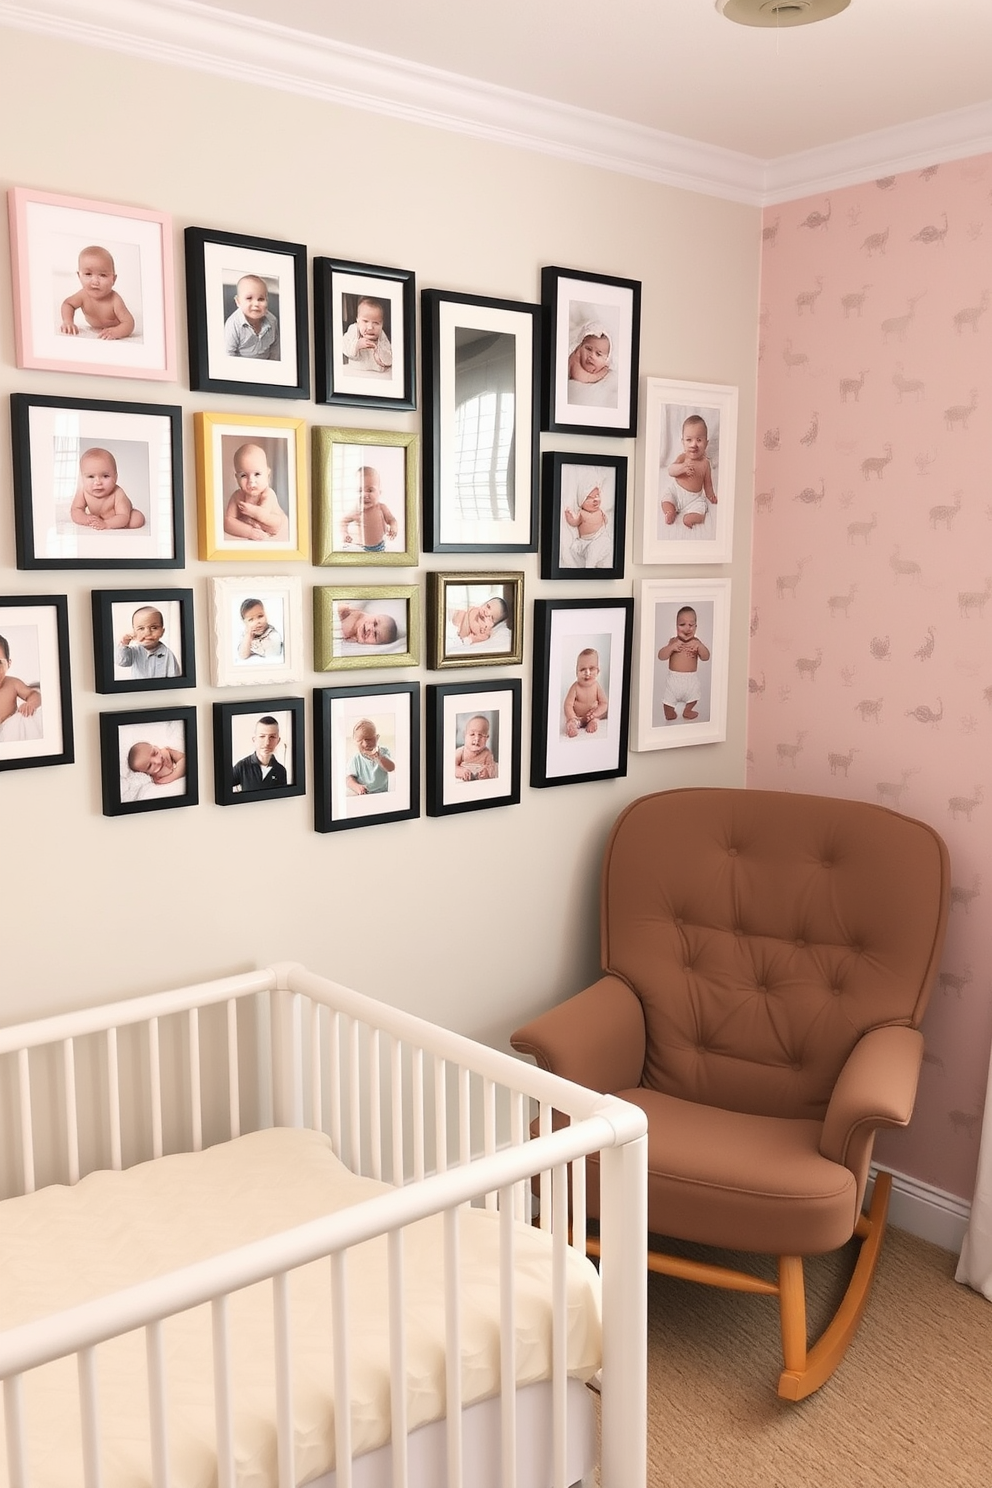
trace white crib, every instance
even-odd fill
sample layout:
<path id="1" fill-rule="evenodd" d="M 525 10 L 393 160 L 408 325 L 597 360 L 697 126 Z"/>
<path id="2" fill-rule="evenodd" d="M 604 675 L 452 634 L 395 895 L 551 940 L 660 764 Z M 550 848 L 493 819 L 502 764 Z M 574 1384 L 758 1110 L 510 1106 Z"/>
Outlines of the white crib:
<path id="1" fill-rule="evenodd" d="M 288 964 L 0 1030 L 0 1193 L 15 1234 L 41 1204 L 58 1214 L 93 1185 L 118 1217 L 118 1196 L 132 1183 L 284 1139 L 297 1129 L 318 1162 L 391 1185 L 338 1209 L 238 1244 L 6 1328 L 0 1335 L 7 1488 L 42 1488 L 71 1481 L 92 1488 L 183 1485 L 356 1488 L 566 1488 L 590 1470 L 589 1323 L 576 1324 L 575 1286 L 591 1291 L 601 1316 L 601 1488 L 642 1488 L 645 1482 L 646 1135 L 642 1113 Z M 403 1251 L 424 1243 L 424 1225 L 440 1226 L 441 1418 L 420 1425 L 411 1413 L 408 1365 L 414 1351 Z M 238 1435 L 241 1356 L 232 1359 L 232 1319 L 248 1298 L 265 1295 L 272 1359 L 270 1472 L 247 1474 Z M 366 1304 L 352 1284 L 373 1248 L 383 1259 L 384 1440 L 373 1448 L 353 1440 L 354 1376 L 367 1370 L 352 1345 Z M 304 1277 L 326 1284 L 331 1459 L 315 1471 L 315 1448 L 302 1448 L 298 1400 L 303 1370 L 298 1291 Z M 495 1383 L 485 1399 L 466 1398 L 463 1376 L 476 1320 L 459 1285 L 469 1286 L 467 1225 L 494 1246 L 492 1267 L 472 1296 L 492 1290 L 496 1308 Z M 120 1371 L 118 1352 L 142 1339 L 141 1405 L 126 1421 L 148 1420 L 142 1470 L 122 1467 L 104 1375 Z M 528 1267 L 548 1295 L 547 1379 L 520 1379 L 518 1277 Z M 187 1472 L 188 1447 L 170 1403 L 195 1367 L 204 1369 L 211 1425 L 210 1461 Z M 585 1259 L 584 1156 L 601 1153 L 600 1277 Z M 77 1461 L 36 1470 L 47 1409 L 79 1421 L 69 1434 Z M 206 1331 L 196 1360 L 175 1354 L 177 1332 L 202 1316 Z M 57 1235 L 71 1284 L 83 1227 L 65 1220 L 69 1233 Z M 576 1326 L 586 1335 L 583 1371 L 574 1367 Z M 55 1378 L 71 1384 L 71 1407 L 54 1391 Z M 529 1222 L 536 1187 L 542 1240 Z M 222 1194 L 222 1219 L 237 1212 Z M 43 1208 L 38 1251 L 48 1238 Z"/>

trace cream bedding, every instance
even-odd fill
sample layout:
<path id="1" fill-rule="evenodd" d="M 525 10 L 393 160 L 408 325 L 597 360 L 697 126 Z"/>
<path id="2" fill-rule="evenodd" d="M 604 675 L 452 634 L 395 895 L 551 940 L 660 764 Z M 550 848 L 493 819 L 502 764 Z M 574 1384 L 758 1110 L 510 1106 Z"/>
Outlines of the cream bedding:
<path id="1" fill-rule="evenodd" d="M 97 1171 L 72 1188 L 55 1186 L 0 1204 L 0 1326 L 11 1326 L 82 1302 L 340 1209 L 387 1190 L 387 1185 L 354 1176 L 335 1158 L 324 1134 L 273 1128 L 194 1154 L 174 1155 L 118 1173 Z M 262 1283 L 230 1298 L 230 1329 L 237 1469 L 240 1488 L 273 1488 L 277 1482 L 271 1285 Z M 301 1482 L 335 1466 L 329 1262 L 304 1267 L 291 1276 L 296 1467 Z M 175 1488 L 209 1488 L 216 1482 L 210 1309 L 203 1306 L 166 1322 L 165 1340 L 172 1469 Z M 389 1436 L 389 1360 L 385 1238 L 355 1248 L 348 1260 L 353 1452 L 379 1447 Z M 404 1248 L 407 1303 L 408 1420 L 410 1429 L 444 1414 L 442 1219 L 438 1215 L 407 1228 Z M 144 1336 L 130 1333 L 97 1349 L 106 1488 L 133 1488 L 151 1482 Z M 498 1227 L 495 1214 L 461 1209 L 463 1396 L 467 1405 L 499 1390 Z M 35 1488 L 58 1488 L 81 1481 L 77 1372 L 74 1358 L 36 1370 L 24 1378 L 30 1477 Z M 551 1373 L 550 1248 L 546 1235 L 519 1224 L 516 1236 L 516 1360 L 518 1384 L 529 1383 Z M 599 1281 L 592 1264 L 569 1250 L 568 1362 L 570 1374 L 588 1379 L 600 1364 Z"/>

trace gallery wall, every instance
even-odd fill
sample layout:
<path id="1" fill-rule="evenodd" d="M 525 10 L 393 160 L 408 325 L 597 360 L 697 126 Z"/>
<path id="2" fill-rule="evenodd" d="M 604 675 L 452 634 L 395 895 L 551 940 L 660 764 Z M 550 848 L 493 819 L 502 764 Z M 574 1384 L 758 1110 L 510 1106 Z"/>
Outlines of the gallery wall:
<path id="1" fill-rule="evenodd" d="M 927 1042 L 916 1113 L 909 1131 L 880 1137 L 876 1154 L 894 1167 L 953 1195 L 970 1196 L 974 1180 L 992 1026 L 985 902 L 992 879 L 992 774 L 992 508 L 988 488 L 987 411 L 992 394 L 992 270 L 992 156 L 982 155 L 771 208 L 764 214 L 749 694 L 749 785 L 804 790 L 883 803 L 934 824 L 950 846 L 953 888 L 947 948 L 924 1026 Z"/>
<path id="2" fill-rule="evenodd" d="M 104 697 L 95 692 L 90 590 L 134 586 L 129 572 L 19 572 L 15 566 L 8 421 L 0 417 L 0 594 L 67 594 L 77 760 L 71 765 L 0 772 L 5 937 L 0 999 L 2 1022 L 288 958 L 473 1035 L 501 1043 L 519 1021 L 581 986 L 597 972 L 597 863 L 609 825 L 628 799 L 681 784 L 743 784 L 744 775 L 751 482 L 760 221 L 755 209 L 532 153 L 145 60 L 101 53 L 77 43 L 4 32 L 6 85 L 0 103 L 4 187 L 20 185 L 171 213 L 175 236 L 180 373 L 177 385 L 20 370 L 15 365 L 7 242 L 0 253 L 0 391 L 182 404 L 187 569 L 156 574 L 155 584 L 193 587 L 199 685 L 169 700 L 196 707 L 200 750 L 199 806 L 114 819 L 101 814 L 99 713 L 161 703 L 156 694 Z M 503 567 L 524 570 L 524 665 L 459 673 L 459 678 L 520 677 L 523 683 L 523 790 L 520 805 L 320 836 L 313 831 L 311 696 L 314 687 L 387 680 L 430 682 L 451 678 L 420 667 L 371 674 L 314 672 L 309 619 L 312 586 L 340 581 L 343 571 L 295 564 L 303 585 L 306 659 L 303 681 L 283 689 L 306 700 L 308 793 L 305 797 L 221 808 L 213 803 L 211 708 L 215 701 L 242 701 L 243 690 L 210 686 L 208 580 L 232 569 L 197 558 L 193 415 L 196 411 L 301 417 L 311 424 L 418 432 L 420 416 L 189 392 L 181 245 L 187 224 L 304 243 L 311 253 L 414 270 L 419 286 L 536 302 L 542 265 L 555 264 L 642 281 L 641 371 L 650 376 L 737 386 L 740 392 L 734 561 L 719 567 L 646 570 L 632 563 L 630 503 L 625 578 L 596 585 L 540 580 L 538 556 L 422 556 L 416 570 L 347 570 L 346 581 L 423 583 L 426 570 Z M 631 596 L 639 578 L 679 575 L 732 579 L 727 741 L 630 755 L 625 778 L 537 791 L 528 788 L 532 618 L 535 597 Z M 637 489 L 635 441 L 543 435 L 542 448 L 624 453 L 630 459 L 631 495 Z M 112 103 L 97 127 L 81 100 L 106 85 Z M 264 574 L 265 565 L 245 563 L 238 572 Z"/>

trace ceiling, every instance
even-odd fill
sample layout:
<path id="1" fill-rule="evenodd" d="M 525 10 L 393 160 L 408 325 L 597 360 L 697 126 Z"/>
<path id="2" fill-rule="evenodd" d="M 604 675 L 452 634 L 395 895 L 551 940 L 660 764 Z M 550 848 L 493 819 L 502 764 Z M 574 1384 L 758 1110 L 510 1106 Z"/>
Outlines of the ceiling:
<path id="1" fill-rule="evenodd" d="M 719 15 L 714 0 L 458 0 L 278 0 L 210 0 L 219 9 L 355 46 L 766 160 L 811 150 L 919 119 L 992 101 L 992 0 L 852 0 L 845 12 L 817 24 L 778 30 L 739 26 Z"/>

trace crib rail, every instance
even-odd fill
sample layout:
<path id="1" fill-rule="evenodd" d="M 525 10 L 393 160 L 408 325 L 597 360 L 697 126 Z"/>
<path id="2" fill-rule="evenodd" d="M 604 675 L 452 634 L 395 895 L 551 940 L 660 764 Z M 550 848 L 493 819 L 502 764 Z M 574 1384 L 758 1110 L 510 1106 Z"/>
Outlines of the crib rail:
<path id="1" fill-rule="evenodd" d="M 13 1069 L 13 1115 L 22 1193 L 56 1175 L 70 1184 L 97 1166 L 118 1168 L 167 1151 L 190 1150 L 269 1124 L 307 1126 L 327 1132 L 336 1152 L 354 1171 L 392 1182 L 394 1190 L 351 1208 L 83 1306 L 0 1334 L 9 1488 L 31 1488 L 24 1448 L 22 1382 L 27 1370 L 76 1354 L 85 1451 L 79 1479 L 88 1488 L 100 1486 L 99 1345 L 126 1331 L 146 1330 L 154 1488 L 170 1483 L 166 1368 L 161 1329 L 164 1319 L 209 1301 L 212 1307 L 219 1488 L 235 1488 L 226 1299 L 241 1288 L 264 1281 L 273 1289 L 280 1488 L 296 1485 L 291 1409 L 293 1348 L 286 1287 L 293 1269 L 327 1257 L 334 1317 L 338 1488 L 352 1488 L 347 1344 L 348 1252 L 368 1238 L 388 1234 L 393 1488 L 407 1488 L 402 1258 L 404 1227 L 431 1214 L 444 1214 L 448 1360 L 459 1359 L 457 1207 L 468 1203 L 499 1211 L 500 1257 L 501 1357 L 502 1485 L 516 1485 L 513 1318 L 514 1221 L 529 1217 L 534 1178 L 541 1179 L 540 1224 L 552 1232 L 554 1488 L 566 1488 L 565 1258 L 570 1243 L 584 1248 L 584 1156 L 600 1151 L 602 1189 L 603 1405 L 602 1488 L 635 1488 L 644 1483 L 644 1307 L 646 1235 L 643 1114 L 624 1103 L 589 1091 L 289 964 L 0 1031 L 0 1059 Z M 452 1365 L 447 1372 L 448 1488 L 473 1482 L 460 1439 L 461 1371 Z M 87 1103 L 100 1090 L 97 1118 Z"/>

